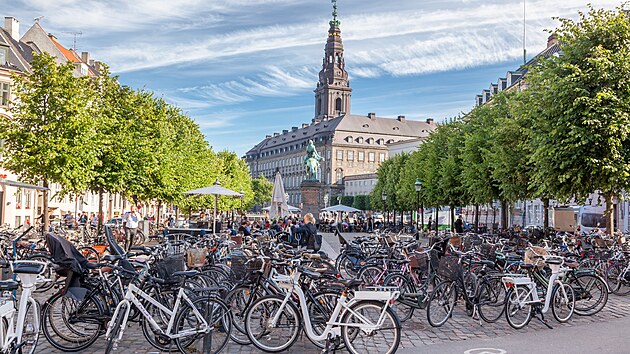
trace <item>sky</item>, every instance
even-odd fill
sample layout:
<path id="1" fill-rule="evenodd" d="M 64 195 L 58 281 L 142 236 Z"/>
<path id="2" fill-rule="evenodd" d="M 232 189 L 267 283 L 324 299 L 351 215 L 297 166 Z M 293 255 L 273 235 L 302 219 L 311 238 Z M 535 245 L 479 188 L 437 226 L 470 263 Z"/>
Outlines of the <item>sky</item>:
<path id="1" fill-rule="evenodd" d="M 180 108 L 196 122 L 215 150 L 230 150 L 242 155 L 269 134 L 310 122 L 314 114 L 314 91 L 322 61 L 332 8 L 329 0 L 2 0 L 2 16 L 13 16 L 19 20 L 21 35 L 41 16 L 40 24 L 64 45 L 71 49 L 76 32 L 77 52 L 89 51 L 92 59 L 106 62 L 122 84 L 151 91 Z M 510 70 L 514 70 L 523 63 L 523 0 L 338 0 L 338 11 L 345 52 L 345 61 L 352 89 L 351 113 L 361 115 L 374 112 L 383 117 L 405 116 L 409 119 L 440 121 L 472 110 L 475 96 Z M 548 32 L 559 25 L 556 17 L 577 19 L 579 10 L 586 10 L 588 2 L 597 8 L 613 9 L 622 3 L 614 0 L 526 0 L 525 43 L 529 59 L 546 47 Z"/>

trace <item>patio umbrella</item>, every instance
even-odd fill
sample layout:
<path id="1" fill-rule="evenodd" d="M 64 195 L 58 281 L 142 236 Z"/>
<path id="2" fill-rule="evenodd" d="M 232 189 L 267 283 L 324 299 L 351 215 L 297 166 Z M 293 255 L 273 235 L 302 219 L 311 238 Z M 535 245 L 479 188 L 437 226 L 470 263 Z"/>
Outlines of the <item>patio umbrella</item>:
<path id="1" fill-rule="evenodd" d="M 290 215 L 289 209 L 285 195 L 285 191 L 280 173 L 281 172 L 276 172 L 272 195 L 272 199 L 269 212 L 269 217 L 272 219 L 277 218 L 281 218 Z"/>
<path id="2" fill-rule="evenodd" d="M 359 212 L 360 210 L 355 208 L 339 204 L 341 205 L 336 205 L 321 209 L 324 211 L 343 212 Z"/>
<path id="3" fill-rule="evenodd" d="M 189 195 L 213 195 L 215 200 L 213 214 L 213 234 L 216 234 L 216 227 L 217 223 L 216 220 L 216 216 L 218 205 L 218 197 L 222 195 L 225 196 L 239 197 L 243 198 L 241 194 L 221 186 L 221 185 L 217 178 L 212 186 L 206 187 L 184 192 L 184 194 Z"/>
<path id="4" fill-rule="evenodd" d="M 301 209 L 297 207 L 293 206 L 287 204 L 289 212 L 301 212 Z M 272 206 L 267 206 L 263 208 L 261 208 L 265 211 L 270 211 L 271 207 Z"/>

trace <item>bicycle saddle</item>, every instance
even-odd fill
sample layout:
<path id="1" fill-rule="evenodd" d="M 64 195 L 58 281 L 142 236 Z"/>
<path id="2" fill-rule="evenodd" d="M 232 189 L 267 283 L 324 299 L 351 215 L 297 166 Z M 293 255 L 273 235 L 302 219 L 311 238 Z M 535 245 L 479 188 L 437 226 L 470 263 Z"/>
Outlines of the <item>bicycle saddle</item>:
<path id="1" fill-rule="evenodd" d="M 361 280 L 355 279 L 338 279 L 328 284 L 330 285 L 328 286 L 339 288 L 345 288 L 343 289 L 350 288 L 356 288 L 362 285 L 363 284 Z"/>
<path id="2" fill-rule="evenodd" d="M 179 271 L 172 273 L 172 276 L 175 277 L 182 276 L 187 277 L 191 277 L 195 276 L 199 274 L 199 271 L 195 270 L 190 270 L 186 271 Z"/>
<path id="3" fill-rule="evenodd" d="M 579 267 L 579 263 L 574 261 L 565 261 L 564 265 L 567 267 L 571 268 L 575 268 Z"/>
<path id="4" fill-rule="evenodd" d="M 518 266 L 522 269 L 529 270 L 527 269 L 531 269 L 535 266 L 532 264 L 521 264 Z"/>
<path id="5" fill-rule="evenodd" d="M 17 281 L 11 280 L 2 280 L 4 281 L 0 281 L 0 291 L 10 291 L 17 290 L 19 286 L 19 284 Z"/>
<path id="6" fill-rule="evenodd" d="M 32 274 L 40 274 L 42 271 L 44 267 L 43 265 L 35 263 L 18 263 L 13 265 L 13 272 L 15 273 Z"/>

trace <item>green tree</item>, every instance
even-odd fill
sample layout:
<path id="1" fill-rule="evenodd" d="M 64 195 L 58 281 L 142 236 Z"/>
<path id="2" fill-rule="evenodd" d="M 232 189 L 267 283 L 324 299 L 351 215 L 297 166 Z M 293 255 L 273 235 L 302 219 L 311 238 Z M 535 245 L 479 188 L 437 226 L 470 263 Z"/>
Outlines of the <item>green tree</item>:
<path id="1" fill-rule="evenodd" d="M 613 201 L 622 189 L 627 188 L 630 177 L 630 81 L 626 78 L 630 77 L 630 20 L 621 8 L 616 11 L 595 10 L 591 7 L 587 14 L 580 12 L 580 20 L 561 19 L 561 25 L 556 31 L 563 54 L 545 59 L 532 68 L 527 78 L 528 88 L 526 93 L 530 99 L 527 111 L 532 123 L 533 131 L 530 141 L 534 150 L 530 160 L 534 166 L 532 183 L 538 194 L 554 193 L 557 198 L 584 200 L 591 193 L 598 191 L 606 198 L 607 233 L 613 233 Z"/>
<path id="2" fill-rule="evenodd" d="M 267 180 L 264 175 L 261 174 L 259 177 L 252 180 L 252 189 L 254 197 L 252 201 L 254 205 L 259 205 L 262 207 L 267 203 L 271 202 L 273 187 L 273 183 Z"/>
<path id="3" fill-rule="evenodd" d="M 360 210 L 369 210 L 369 196 L 365 195 L 358 195 L 354 197 L 354 201 L 352 205 L 352 207 L 353 207 Z"/>
<path id="4" fill-rule="evenodd" d="M 46 53 L 34 55 L 31 65 L 31 72 L 25 75 L 15 75 L 13 92 L 17 98 L 11 105 L 12 118 L 0 118 L 0 138 L 4 140 L 4 150 L 0 161 L 4 167 L 18 174 L 22 180 L 33 183 L 43 182 L 45 188 L 52 182 L 61 183 L 64 193 L 77 194 L 85 190 L 92 177 L 97 160 L 94 151 L 96 129 L 95 122 L 90 115 L 89 105 L 95 99 L 86 77 L 78 78 L 73 77 L 74 65 L 70 62 L 58 66 L 54 58 Z M 45 231 L 49 226 L 48 212 L 48 192 L 43 192 L 43 222 Z"/>
<path id="5" fill-rule="evenodd" d="M 342 205 L 348 206 L 352 206 L 354 202 L 354 196 L 343 196 L 341 202 Z"/>

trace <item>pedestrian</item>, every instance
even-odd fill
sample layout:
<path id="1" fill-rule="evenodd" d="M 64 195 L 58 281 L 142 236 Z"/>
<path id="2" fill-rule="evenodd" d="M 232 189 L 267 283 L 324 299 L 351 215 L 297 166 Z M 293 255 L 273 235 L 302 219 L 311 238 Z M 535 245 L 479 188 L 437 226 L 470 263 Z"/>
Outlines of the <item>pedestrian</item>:
<path id="1" fill-rule="evenodd" d="M 302 235 L 302 236 L 306 241 L 306 245 L 307 249 L 312 250 L 316 252 L 320 250 L 322 241 L 322 236 L 318 235 L 314 217 L 312 213 L 307 213 L 304 217 L 304 224 L 293 228 L 292 232 L 295 234 L 297 233 Z"/>
<path id="2" fill-rule="evenodd" d="M 123 218 L 124 228 L 126 236 L 126 244 L 125 248 L 128 253 L 134 242 L 135 237 L 137 234 L 138 225 L 139 225 L 140 216 L 136 210 L 136 206 L 132 204 L 130 206 L 130 211 L 125 213 Z"/>
<path id="3" fill-rule="evenodd" d="M 433 224 L 432 221 L 432 217 L 430 216 L 429 215 L 427 227 L 430 232 L 432 229 Z"/>
<path id="4" fill-rule="evenodd" d="M 462 219 L 461 214 L 460 214 L 455 222 L 455 229 L 456 233 L 463 233 L 464 231 L 464 224 Z"/>
<path id="5" fill-rule="evenodd" d="M 98 225 L 98 219 L 95 213 L 92 213 L 90 219 L 90 227 L 94 229 L 96 229 Z"/>

